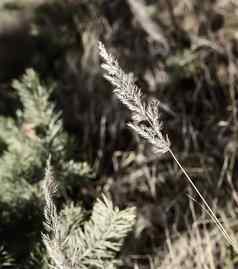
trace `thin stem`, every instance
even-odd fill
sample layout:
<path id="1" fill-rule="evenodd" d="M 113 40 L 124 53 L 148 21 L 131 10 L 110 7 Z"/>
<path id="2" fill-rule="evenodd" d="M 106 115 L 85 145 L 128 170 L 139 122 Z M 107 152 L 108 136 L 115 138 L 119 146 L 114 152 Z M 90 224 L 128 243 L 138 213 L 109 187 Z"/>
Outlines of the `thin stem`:
<path id="1" fill-rule="evenodd" d="M 169 153 L 170 153 L 177 164 L 191 185 L 202 201 L 204 203 L 205 207 L 206 208 L 209 215 L 217 226 L 229 244 L 234 247 L 235 251 L 236 249 L 235 245 L 232 239 L 226 231 L 222 224 L 221 223 L 218 219 L 215 214 L 202 195 L 186 171 L 180 163 L 176 157 L 171 149 L 169 149 Z"/>

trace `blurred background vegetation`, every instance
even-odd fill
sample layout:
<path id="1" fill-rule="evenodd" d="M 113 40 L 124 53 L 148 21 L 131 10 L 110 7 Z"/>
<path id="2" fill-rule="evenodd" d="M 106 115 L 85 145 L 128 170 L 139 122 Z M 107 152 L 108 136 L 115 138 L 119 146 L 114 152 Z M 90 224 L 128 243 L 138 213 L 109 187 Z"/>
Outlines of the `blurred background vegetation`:
<path id="1" fill-rule="evenodd" d="M 0 268 L 45 268 L 45 251 L 41 242 L 43 198 L 38 190 L 40 185 L 48 152 L 52 153 L 63 188 L 62 195 L 57 198 L 59 205 L 72 201 L 81 205 L 87 210 L 91 210 L 94 201 L 103 192 L 112 197 L 114 204 L 122 208 L 134 205 L 137 209 L 137 222 L 120 255 L 122 259 L 121 268 L 215 268 L 236 268 L 238 255 L 227 246 L 219 233 L 209 221 L 207 214 L 196 201 L 196 196 L 192 191 L 174 162 L 166 155 L 159 157 L 152 153 L 149 146 L 127 128 L 129 113 L 113 96 L 111 87 L 102 77 L 97 47 L 98 40 L 104 42 L 106 47 L 116 56 L 125 71 L 134 73 L 140 86 L 147 98 L 156 97 L 160 100 L 161 117 L 172 144 L 172 148 L 214 210 L 219 213 L 231 235 L 237 240 L 238 172 L 237 168 L 238 118 L 237 112 L 238 46 L 238 2 L 230 0 L 89 0 L 1 0 L 0 7 L 0 154 L 1 161 L 0 170 Z M 28 83 L 32 83 L 36 90 L 30 109 L 24 97 L 27 92 Z M 59 129 L 54 137 L 46 131 L 49 125 Z M 33 80 L 27 81 L 26 71 L 30 68 L 34 69 Z M 41 105 L 45 97 L 50 105 Z M 43 92 L 33 83 L 43 85 Z M 46 115 L 39 120 L 37 114 Z M 61 116 L 52 111 L 62 111 Z M 42 143 L 37 142 L 40 136 Z"/>

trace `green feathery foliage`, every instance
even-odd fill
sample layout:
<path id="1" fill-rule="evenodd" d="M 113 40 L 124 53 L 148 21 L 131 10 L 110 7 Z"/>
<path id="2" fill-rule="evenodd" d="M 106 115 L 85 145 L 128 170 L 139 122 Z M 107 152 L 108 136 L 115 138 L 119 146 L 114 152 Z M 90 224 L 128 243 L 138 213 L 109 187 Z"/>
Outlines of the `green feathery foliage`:
<path id="1" fill-rule="evenodd" d="M 102 198 L 97 200 L 89 220 L 85 222 L 85 215 L 83 211 L 80 207 L 67 207 L 59 216 L 53 200 L 53 195 L 57 192 L 57 187 L 55 183 L 50 163 L 48 161 L 44 184 L 44 191 L 46 204 L 45 211 L 45 225 L 47 233 L 43 234 L 43 240 L 49 255 L 53 262 L 52 268 L 59 269 L 70 269 L 106 268 L 114 268 L 115 256 L 119 252 L 125 237 L 132 228 L 135 221 L 135 209 L 131 208 L 120 210 L 114 207 L 111 201 L 103 195 Z"/>
<path id="2" fill-rule="evenodd" d="M 70 155 L 70 149 L 72 145 L 72 139 L 64 132 L 61 117 L 61 113 L 56 112 L 55 105 L 49 100 L 53 89 L 49 89 L 41 84 L 38 76 L 34 71 L 29 69 L 23 77 L 21 81 L 17 80 L 13 81 L 13 88 L 18 92 L 23 109 L 17 111 L 17 115 L 16 119 L 0 117 L 0 147 L 1 151 L 0 160 L 0 182 L 1 186 L 0 197 L 0 202 L 9 203 L 13 204 L 20 199 L 28 199 L 32 196 L 36 189 L 35 185 L 32 184 L 40 178 L 39 174 L 45 162 L 49 152 L 53 154 L 54 160 L 58 165 L 58 169 L 63 171 L 61 177 L 65 179 L 89 174 L 90 170 L 87 164 L 73 161 Z"/>
<path id="3" fill-rule="evenodd" d="M 42 198 L 39 183 L 42 178 L 42 171 L 50 152 L 54 157 L 52 161 L 56 164 L 57 172 L 61 175 L 57 178 L 61 183 L 68 190 L 75 188 L 80 182 L 82 178 L 87 178 L 91 175 L 91 171 L 87 163 L 74 161 L 72 147 L 75 143 L 72 139 L 64 130 L 61 118 L 61 113 L 57 112 L 55 105 L 50 99 L 52 94 L 52 88 L 46 87 L 41 84 L 38 76 L 33 70 L 28 69 L 22 79 L 13 81 L 13 87 L 19 96 L 22 107 L 17 112 L 15 118 L 0 116 L 0 221 L 1 225 L 0 236 L 12 256 L 13 256 L 20 268 L 45 268 L 45 251 L 39 242 L 42 216 L 40 211 Z"/>

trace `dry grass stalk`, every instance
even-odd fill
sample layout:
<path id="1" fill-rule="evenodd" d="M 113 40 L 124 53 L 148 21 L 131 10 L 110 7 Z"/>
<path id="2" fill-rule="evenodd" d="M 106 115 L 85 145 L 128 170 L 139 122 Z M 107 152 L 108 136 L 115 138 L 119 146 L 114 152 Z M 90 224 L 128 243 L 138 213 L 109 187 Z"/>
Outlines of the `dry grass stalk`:
<path id="1" fill-rule="evenodd" d="M 57 186 L 53 177 L 52 169 L 50 163 L 50 159 L 49 157 L 45 173 L 45 178 L 43 188 L 45 199 L 46 204 L 44 212 L 45 218 L 45 223 L 44 223 L 47 233 L 42 233 L 43 240 L 47 250 L 49 257 L 53 260 L 56 266 L 51 268 L 67 269 L 72 268 L 69 261 L 65 255 L 62 249 L 63 249 L 64 241 L 63 243 L 60 228 L 60 223 L 56 207 L 53 200 L 53 197 L 57 191 Z"/>
<path id="2" fill-rule="evenodd" d="M 237 251 L 234 242 L 218 219 L 215 214 L 186 171 L 177 159 L 170 146 L 170 142 L 167 135 L 165 137 L 162 133 L 162 124 L 159 118 L 159 114 L 158 107 L 159 101 L 154 99 L 147 103 L 143 101 L 143 96 L 141 90 L 135 84 L 135 80 L 132 74 L 126 74 L 120 67 L 118 63 L 111 54 L 108 53 L 103 44 L 99 41 L 99 52 L 102 59 L 103 60 L 102 67 L 106 72 L 104 76 L 115 88 L 114 93 L 122 103 L 126 105 L 132 113 L 132 122 L 128 124 L 135 132 L 151 143 L 156 153 L 164 153 L 169 152 L 193 188 L 200 198 L 206 211 L 230 245 Z"/>

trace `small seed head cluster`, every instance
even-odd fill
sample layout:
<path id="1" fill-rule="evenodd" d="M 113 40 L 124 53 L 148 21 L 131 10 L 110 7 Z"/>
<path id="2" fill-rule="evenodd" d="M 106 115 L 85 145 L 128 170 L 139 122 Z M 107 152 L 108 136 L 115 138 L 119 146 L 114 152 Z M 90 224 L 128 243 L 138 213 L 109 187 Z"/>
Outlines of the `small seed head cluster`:
<path id="1" fill-rule="evenodd" d="M 155 99 L 145 102 L 140 88 L 135 84 L 135 79 L 133 74 L 126 74 L 120 67 L 118 63 L 111 54 L 107 52 L 103 44 L 99 41 L 99 47 L 100 55 L 103 60 L 102 67 L 107 73 L 103 76 L 115 87 L 113 92 L 123 104 L 125 104 L 132 113 L 132 122 L 128 124 L 134 131 L 147 140 L 152 144 L 154 149 L 156 153 L 164 153 L 170 150 L 170 142 L 167 135 L 164 137 L 162 133 L 162 124 L 159 118 L 159 101 Z"/>

